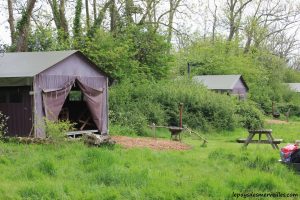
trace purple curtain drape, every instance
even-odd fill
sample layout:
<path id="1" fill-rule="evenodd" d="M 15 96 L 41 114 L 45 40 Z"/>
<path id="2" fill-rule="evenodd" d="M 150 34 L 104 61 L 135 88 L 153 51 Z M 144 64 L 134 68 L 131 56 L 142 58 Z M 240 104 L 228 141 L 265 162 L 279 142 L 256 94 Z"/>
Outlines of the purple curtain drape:
<path id="1" fill-rule="evenodd" d="M 44 108 L 45 114 L 48 120 L 55 121 L 58 119 L 59 114 L 66 99 L 74 83 L 74 81 L 72 81 L 68 83 L 62 88 L 53 89 L 43 90 L 43 94 L 42 95 Z"/>
<path id="2" fill-rule="evenodd" d="M 77 78 L 76 82 L 77 82 L 79 87 L 83 93 L 85 98 L 85 101 L 91 113 L 92 117 L 93 120 L 96 125 L 98 130 L 102 130 L 103 117 L 102 116 L 102 108 L 103 100 L 102 96 L 103 92 L 103 88 L 97 88 L 99 89 L 92 88 L 88 86 L 79 80 Z"/>
<path id="3" fill-rule="evenodd" d="M 103 118 L 102 114 L 103 102 L 102 93 L 103 95 L 103 88 L 97 88 L 97 89 L 90 87 L 82 81 L 80 79 L 76 79 L 69 82 L 62 88 L 43 90 L 43 103 L 46 116 L 48 120 L 55 121 L 58 119 L 59 114 L 68 95 L 75 81 L 84 95 L 87 106 L 92 116 L 92 118 L 99 131 L 103 130 L 102 129 Z"/>

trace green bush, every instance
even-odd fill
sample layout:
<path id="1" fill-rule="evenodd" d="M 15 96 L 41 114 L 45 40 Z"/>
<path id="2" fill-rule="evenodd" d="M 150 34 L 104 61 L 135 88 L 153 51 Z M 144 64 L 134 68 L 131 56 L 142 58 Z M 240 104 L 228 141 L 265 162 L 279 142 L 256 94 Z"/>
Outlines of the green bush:
<path id="1" fill-rule="evenodd" d="M 60 121 L 54 122 L 47 119 L 45 121 L 46 127 L 46 131 L 47 137 L 49 137 L 55 140 L 60 140 L 65 137 L 65 134 L 66 132 L 74 129 L 74 125 L 76 124 L 69 122 L 71 121 Z"/>
<path id="2" fill-rule="evenodd" d="M 8 117 L 5 115 L 0 111 L 0 137 L 3 136 L 8 133 L 8 129 L 7 124 Z"/>
<path id="3" fill-rule="evenodd" d="M 300 106 L 299 104 L 291 103 L 284 103 L 286 104 L 281 104 L 277 105 L 277 110 L 281 113 L 285 115 L 285 114 L 289 113 L 289 116 L 295 116 L 300 117 Z"/>
<path id="4" fill-rule="evenodd" d="M 263 121 L 264 121 L 262 112 L 255 106 L 255 103 L 254 103 L 249 100 L 247 101 L 242 101 L 238 102 L 237 107 L 237 113 L 240 125 L 245 128 L 250 129 L 255 129 L 262 128 L 263 126 Z"/>
<path id="5" fill-rule="evenodd" d="M 121 83 L 110 88 L 110 121 L 114 124 L 122 126 L 130 127 L 135 130 L 138 134 L 144 134 L 146 126 L 153 123 L 160 125 L 164 125 L 179 126 L 179 103 L 184 103 L 183 116 L 183 124 L 196 129 L 201 129 L 207 131 L 213 129 L 222 129 L 231 130 L 236 126 L 235 107 L 235 100 L 229 96 L 212 92 L 201 86 L 193 83 L 187 80 L 178 80 L 176 81 L 163 81 L 155 83 L 151 82 L 139 83 L 134 83 L 127 81 Z"/>

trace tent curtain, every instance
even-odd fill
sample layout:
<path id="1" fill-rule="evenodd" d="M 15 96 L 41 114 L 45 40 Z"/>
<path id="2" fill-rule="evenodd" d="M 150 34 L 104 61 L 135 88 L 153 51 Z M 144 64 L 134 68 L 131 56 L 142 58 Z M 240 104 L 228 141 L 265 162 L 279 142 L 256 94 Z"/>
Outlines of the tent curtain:
<path id="1" fill-rule="evenodd" d="M 101 133 L 103 120 L 102 112 L 102 108 L 103 100 L 102 96 L 103 92 L 103 88 L 100 88 L 96 89 L 88 86 L 78 79 L 76 81 L 79 87 L 83 93 L 85 98 L 85 101 L 88 107 L 90 112 L 91 112 L 92 118 L 94 122 L 97 127 L 97 128 Z"/>
<path id="2" fill-rule="evenodd" d="M 43 90 L 42 96 L 43 100 L 44 109 L 47 120 L 48 119 L 52 121 L 54 121 L 58 120 L 58 117 L 64 103 L 74 83 L 74 81 L 70 81 L 72 82 L 66 83 L 64 87 L 55 89 L 51 89 Z"/>
<path id="3" fill-rule="evenodd" d="M 102 117 L 103 100 L 102 96 L 103 92 L 103 88 L 99 88 L 97 89 L 90 87 L 78 78 L 77 79 L 66 83 L 64 87 L 55 89 L 47 89 L 43 90 L 43 102 L 46 118 L 52 121 L 58 120 L 59 114 L 68 95 L 71 90 L 74 83 L 76 82 L 84 95 L 87 106 L 92 116 L 92 118 L 99 131 L 102 131 L 103 115 Z"/>

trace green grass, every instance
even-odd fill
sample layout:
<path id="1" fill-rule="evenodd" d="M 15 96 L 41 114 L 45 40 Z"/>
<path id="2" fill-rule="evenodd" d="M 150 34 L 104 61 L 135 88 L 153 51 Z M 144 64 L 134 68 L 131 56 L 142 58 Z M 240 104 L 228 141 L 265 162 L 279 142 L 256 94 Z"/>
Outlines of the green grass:
<path id="1" fill-rule="evenodd" d="M 0 199 L 141 199 L 233 199 L 233 192 L 237 193 L 258 192 L 262 193 L 268 192 L 294 193 L 299 191 L 300 180 L 298 175 L 278 162 L 280 151 L 272 149 L 270 145 L 262 145 L 250 144 L 247 149 L 241 148 L 241 144 L 235 142 L 235 138 L 248 136 L 244 129 L 238 129 L 232 132 L 205 134 L 209 141 L 207 147 L 201 147 L 202 142 L 186 136 L 183 140 L 194 148 L 187 151 L 158 151 L 147 149 L 124 149 L 117 145 L 113 148 L 90 148 L 79 142 L 67 142 L 62 144 L 40 145 L 29 145 L 10 143 L 0 143 Z M 300 122 L 294 122 L 288 125 L 271 125 L 267 128 L 272 128 L 274 137 L 283 139 L 289 142 L 299 139 Z M 160 131 L 159 136 L 169 138 L 169 133 Z"/>

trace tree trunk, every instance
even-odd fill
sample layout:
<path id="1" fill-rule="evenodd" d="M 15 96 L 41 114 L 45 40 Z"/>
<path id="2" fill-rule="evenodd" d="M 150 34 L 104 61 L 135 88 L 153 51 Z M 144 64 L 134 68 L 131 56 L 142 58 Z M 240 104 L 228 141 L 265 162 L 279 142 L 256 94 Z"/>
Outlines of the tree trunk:
<path id="1" fill-rule="evenodd" d="M 90 20 L 89 9 L 89 5 L 87 4 L 89 4 L 88 0 L 85 0 L 86 15 L 86 29 L 89 30 L 90 28 Z"/>
<path id="2" fill-rule="evenodd" d="M 241 1 L 243 0 L 237 1 L 239 0 L 231 0 L 227 2 L 229 12 L 228 16 L 229 26 L 229 34 L 227 40 L 230 42 L 239 29 L 240 22 L 243 12 L 243 11 L 248 4 L 254 0 Z"/>
<path id="3" fill-rule="evenodd" d="M 15 33 L 14 18 L 13 11 L 12 0 L 8 0 L 8 12 L 9 16 L 8 20 L 10 29 L 11 37 L 11 44 L 14 45 L 15 43 Z"/>
<path id="4" fill-rule="evenodd" d="M 76 2 L 75 11 L 75 15 L 73 23 L 73 30 L 74 38 L 78 38 L 80 36 L 81 32 L 81 20 L 82 4 L 82 0 L 77 0 Z"/>
<path id="5" fill-rule="evenodd" d="M 64 33 L 64 37 L 67 38 L 68 38 L 69 34 L 68 25 L 66 18 L 65 9 L 65 0 L 60 0 L 60 5 L 59 10 L 61 25 L 61 29 L 62 29 Z"/>
<path id="6" fill-rule="evenodd" d="M 169 20 L 167 33 L 168 31 L 167 36 L 167 41 L 170 45 L 171 42 L 173 30 L 173 26 L 174 16 L 181 1 L 182 0 L 169 0 L 170 9 L 169 12 Z"/>
<path id="7" fill-rule="evenodd" d="M 212 43 L 216 42 L 215 41 L 216 30 L 217 22 L 217 6 L 215 2 L 214 1 L 215 5 L 215 9 L 213 15 L 213 19 L 212 34 Z"/>
<path id="8" fill-rule="evenodd" d="M 16 41 L 16 51 L 18 52 L 22 52 L 27 51 L 28 47 L 28 42 L 30 23 L 30 18 L 32 14 L 33 9 L 36 2 L 36 0 L 29 0 L 27 4 L 27 6 L 25 10 L 23 10 L 21 19 L 20 20 L 18 23 L 17 27 L 18 37 Z"/>
<path id="9" fill-rule="evenodd" d="M 247 39 L 247 41 L 244 48 L 244 53 L 248 53 L 249 52 L 252 41 L 252 37 L 250 36 L 248 36 Z"/>
<path id="10" fill-rule="evenodd" d="M 133 23 L 134 19 L 133 21 L 132 13 L 132 10 L 134 6 L 133 0 L 125 0 L 125 14 L 127 25 Z"/>
<path id="11" fill-rule="evenodd" d="M 115 32 L 116 28 L 116 13 L 115 4 L 115 0 L 112 0 L 112 2 L 110 6 L 110 30 L 111 32 Z"/>
<path id="12" fill-rule="evenodd" d="M 68 38 L 69 34 L 68 25 L 65 15 L 65 0 L 60 0 L 59 8 L 57 0 L 48 0 L 49 3 L 51 8 L 54 20 L 55 26 L 56 26 L 59 38 L 59 40 L 64 40 Z"/>
<path id="13" fill-rule="evenodd" d="M 93 11 L 94 17 L 94 21 L 96 21 L 97 15 L 96 1 L 97 0 L 93 0 Z"/>
<path id="14" fill-rule="evenodd" d="M 170 0 L 169 3 L 170 8 L 169 19 L 168 27 L 167 32 L 168 32 L 167 35 L 167 41 L 169 45 L 171 43 L 172 35 L 173 27 L 174 11 L 174 5 L 172 0 Z"/>
<path id="15" fill-rule="evenodd" d="M 110 0 L 106 2 L 103 7 L 99 12 L 98 15 L 94 21 L 93 25 L 90 30 L 89 29 L 88 35 L 91 36 L 95 33 L 96 29 L 100 27 L 102 23 L 103 19 L 104 21 L 105 14 L 107 10 L 110 6 L 112 2 L 112 0 Z"/>

